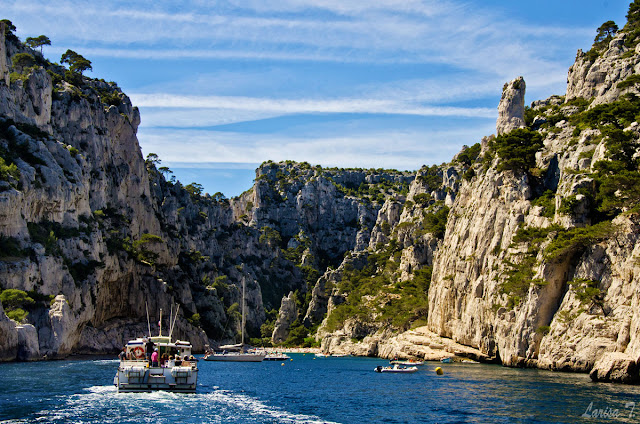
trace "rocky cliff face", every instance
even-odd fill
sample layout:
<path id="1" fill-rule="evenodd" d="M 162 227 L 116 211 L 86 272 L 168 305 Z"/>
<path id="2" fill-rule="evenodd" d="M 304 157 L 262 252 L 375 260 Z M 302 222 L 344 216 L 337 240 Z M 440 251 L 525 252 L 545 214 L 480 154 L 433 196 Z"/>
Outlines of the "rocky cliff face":
<path id="1" fill-rule="evenodd" d="M 569 70 L 566 98 L 570 100 L 576 98 L 592 99 L 592 105 L 607 103 L 617 100 L 621 95 L 628 93 L 639 93 L 637 84 L 631 83 L 624 83 L 625 81 L 632 82 L 634 76 L 640 68 L 640 47 L 633 32 L 622 31 L 610 40 L 607 47 L 600 50 L 596 47 L 586 53 L 578 49 L 575 63 Z M 628 80 L 630 76 L 632 80 Z"/>
<path id="2" fill-rule="evenodd" d="M 477 350 L 473 355 L 482 360 L 495 360 L 509 366 L 530 366 L 558 370 L 590 372 L 594 380 L 638 382 L 638 319 L 635 307 L 638 303 L 638 243 L 637 188 L 640 178 L 638 163 L 640 134 L 634 117 L 639 110 L 636 98 L 624 95 L 636 92 L 637 33 L 627 29 L 609 39 L 605 47 L 579 54 L 569 73 L 567 95 L 534 102 L 531 108 L 524 108 L 524 81 L 521 77 L 505 84 L 499 108 L 497 135 L 482 140 L 479 155 L 468 162 L 464 150 L 456 159 L 464 159 L 451 179 L 443 178 L 448 187 L 446 231 L 439 241 L 432 231 L 427 238 L 404 237 L 414 222 L 416 206 L 424 213 L 424 208 L 413 201 L 433 192 L 413 181 L 410 197 L 391 199 L 380 211 L 368 251 L 375 250 L 375 242 L 401 244 L 400 270 L 432 266 L 432 276 L 428 290 L 427 330 L 418 345 L 433 346 L 441 357 L 448 355 L 442 343 L 433 343 L 431 333 Z M 326 274 L 314 290 L 314 299 L 326 299 L 329 312 L 319 331 L 325 350 L 375 355 L 434 357 L 430 350 L 416 350 L 415 333 L 387 332 L 393 325 L 376 314 L 343 320 L 336 330 L 331 318 L 342 304 L 354 303 L 352 297 L 339 288 L 343 275 Z M 390 276 L 396 284 L 417 277 L 405 272 Z M 331 293 L 327 289 L 328 281 L 334 281 Z M 623 108 L 631 110 L 625 117 Z"/>
<path id="3" fill-rule="evenodd" d="M 637 314 L 631 307 L 638 302 L 639 287 L 637 252 L 638 246 L 637 213 L 631 212 L 638 204 L 624 193 L 624 183 L 604 194 L 603 187 L 617 179 L 613 173 L 627 173 L 636 185 L 638 168 L 638 142 L 637 123 L 615 118 L 609 122 L 587 122 L 604 110 L 614 110 L 616 106 L 622 95 L 635 90 L 634 85 L 624 87 L 619 84 L 635 73 L 636 51 L 623 46 L 630 34 L 617 34 L 596 60 L 580 52 L 575 65 L 570 69 L 566 103 L 557 103 L 555 98 L 534 103 L 531 116 L 538 115 L 533 124 L 543 141 L 533 162 L 519 171 L 499 171 L 507 157 L 496 157 L 485 174 L 462 186 L 450 213 L 443 245 L 435 254 L 434 275 L 429 292 L 429 329 L 463 344 L 476 348 L 510 366 L 534 366 L 557 370 L 592 371 L 592 378 L 627 382 L 638 381 Z M 603 171 L 603 167 L 615 167 L 620 158 L 613 140 L 620 134 L 630 157 L 620 171 Z M 613 196 L 617 206 L 611 209 L 606 206 L 605 196 Z"/>

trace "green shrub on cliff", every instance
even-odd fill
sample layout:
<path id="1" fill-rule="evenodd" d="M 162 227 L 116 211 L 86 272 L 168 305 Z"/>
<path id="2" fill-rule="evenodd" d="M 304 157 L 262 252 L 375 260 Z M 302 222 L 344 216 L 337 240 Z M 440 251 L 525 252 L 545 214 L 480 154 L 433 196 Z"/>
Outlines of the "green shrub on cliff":
<path id="1" fill-rule="evenodd" d="M 35 60 L 32 54 L 26 53 L 18 53 L 11 57 L 12 64 L 16 71 L 21 74 L 23 73 L 34 65 L 35 65 Z"/>
<path id="2" fill-rule="evenodd" d="M 603 298 L 603 292 L 599 288 L 599 282 L 593 280 L 578 278 L 569 282 L 569 285 L 574 289 L 576 297 L 581 303 L 583 305 L 591 305 L 593 304 L 602 306 Z"/>
<path id="3" fill-rule="evenodd" d="M 481 148 L 480 142 L 469 147 L 465 145 L 460 153 L 456 157 L 455 161 L 462 164 L 466 166 L 471 166 L 477 159 L 479 155 Z"/>
<path id="4" fill-rule="evenodd" d="M 7 237 L 0 235 L 0 259 L 7 258 L 17 257 L 18 258 L 28 256 L 28 252 L 20 248 L 20 242 L 15 238 L 11 237 Z"/>
<path id="5" fill-rule="evenodd" d="M 596 162 L 593 166 L 595 171 L 593 175 L 596 186 L 596 193 L 595 200 L 597 211 L 604 215 L 602 219 L 611 219 L 623 211 L 636 210 L 640 204 L 640 159 L 635 155 L 640 147 L 640 143 L 633 131 L 625 131 L 615 128 L 606 128 L 602 130 L 606 138 L 605 144 L 607 148 L 606 160 Z"/>
<path id="6" fill-rule="evenodd" d="M 419 175 L 417 175 L 416 180 L 421 183 L 426 185 L 429 190 L 435 190 L 441 187 L 443 182 L 443 178 L 438 166 L 433 164 L 431 167 L 424 167 L 419 171 Z"/>
<path id="7" fill-rule="evenodd" d="M 23 322 L 29 314 L 23 308 L 29 307 L 35 303 L 34 299 L 29 296 L 25 291 L 14 289 L 8 289 L 0 292 L 0 300 L 7 316 L 12 319 L 18 322 Z"/>
<path id="8" fill-rule="evenodd" d="M 500 171 L 511 170 L 517 172 L 527 172 L 536 165 L 535 158 L 535 153 L 543 147 L 543 140 L 540 133 L 524 128 L 519 128 L 504 134 L 498 135 L 490 145 L 490 152 L 495 152 L 500 159 L 496 170 Z"/>
<path id="9" fill-rule="evenodd" d="M 617 88 L 619 89 L 623 89 L 635 86 L 640 83 L 640 75 L 636 74 L 631 74 L 629 77 L 622 81 L 617 84 Z"/>
<path id="10" fill-rule="evenodd" d="M 422 228 L 418 235 L 429 233 L 433 234 L 433 236 L 439 239 L 444 238 L 446 228 L 446 224 L 448 219 L 449 213 L 449 209 L 447 206 L 443 206 L 434 212 L 425 212 L 423 215 Z"/>
<path id="11" fill-rule="evenodd" d="M 18 180 L 20 174 L 17 167 L 14 163 L 7 163 L 4 158 L 0 156 L 0 181 L 9 181 L 9 182 Z"/>
<path id="12" fill-rule="evenodd" d="M 412 322 L 425 318 L 428 310 L 428 291 L 431 278 L 431 267 L 413 271 L 411 280 L 397 282 L 401 250 L 393 238 L 387 246 L 381 246 L 380 250 L 368 256 L 366 264 L 361 268 L 357 268 L 349 264 L 345 265 L 342 276 L 336 287 L 339 292 L 346 294 L 345 302 L 338 304 L 327 318 L 326 327 L 329 331 L 334 331 L 340 328 L 346 320 L 351 318 L 367 323 L 377 323 L 401 330 L 405 330 L 411 327 Z M 327 285 L 326 290 L 331 290 L 331 286 Z"/>
<path id="13" fill-rule="evenodd" d="M 536 198 L 531 201 L 532 206 L 539 206 L 543 208 L 542 216 L 549 218 L 553 218 L 555 214 L 555 193 L 550 190 L 546 190 L 542 195 Z"/>
<path id="14" fill-rule="evenodd" d="M 587 248 L 595 243 L 605 240 L 612 236 L 615 228 L 610 221 L 605 221 L 591 226 L 557 230 L 556 236 L 553 240 L 545 249 L 544 254 L 546 259 L 550 261 L 560 260 L 568 255 L 575 257 L 581 255 Z"/>
<path id="15" fill-rule="evenodd" d="M 628 126 L 633 122 L 638 120 L 638 115 L 640 115 L 640 98 L 632 93 L 627 93 L 614 102 L 597 105 L 590 109 L 578 114 L 571 116 L 569 119 L 571 123 L 581 129 L 590 128 L 602 128 L 609 125 L 615 128 L 622 129 Z"/>
<path id="16" fill-rule="evenodd" d="M 500 285 L 500 292 L 507 295 L 507 307 L 511 308 L 518 305 L 527 294 L 532 284 L 541 285 L 547 284 L 542 280 L 532 278 L 535 276 L 534 268 L 538 265 L 537 256 L 542 244 L 551 235 L 562 228 L 554 225 L 546 228 L 530 227 L 521 226 L 513 237 L 511 248 L 515 248 L 519 245 L 525 244 L 528 249 L 524 252 L 520 251 L 505 259 L 505 274 Z"/>
<path id="17" fill-rule="evenodd" d="M 629 31 L 640 27 L 640 3 L 638 0 L 634 0 L 634 1 L 630 3 L 628 11 L 626 16 L 627 22 L 624 28 L 625 31 Z"/>

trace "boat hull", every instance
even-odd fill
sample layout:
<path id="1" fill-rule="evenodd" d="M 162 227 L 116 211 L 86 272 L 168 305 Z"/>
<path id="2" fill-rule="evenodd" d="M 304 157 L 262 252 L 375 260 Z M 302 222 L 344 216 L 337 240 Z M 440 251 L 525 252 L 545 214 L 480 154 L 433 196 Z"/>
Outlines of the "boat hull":
<path id="1" fill-rule="evenodd" d="M 252 354 L 230 353 L 224 354 L 211 354 L 204 357 L 203 359 L 207 361 L 213 361 L 236 362 L 262 362 L 265 358 L 265 354 Z"/>
<path id="2" fill-rule="evenodd" d="M 140 392 L 163 391 L 186 393 L 196 393 L 198 371 L 197 367 L 175 367 L 169 368 L 153 367 L 149 367 L 139 364 L 122 363 L 119 368 L 114 379 L 114 383 L 119 392 Z"/>
<path id="3" fill-rule="evenodd" d="M 393 365 L 413 366 L 419 366 L 424 364 L 424 362 L 422 361 L 390 361 L 390 364 Z"/>
<path id="4" fill-rule="evenodd" d="M 267 355 L 264 359 L 266 361 L 285 361 L 290 360 L 290 357 L 286 355 L 281 355 L 283 356 L 277 355 L 278 356 L 274 355 L 270 356 L 271 355 Z"/>
<path id="5" fill-rule="evenodd" d="M 406 367 L 408 368 L 393 366 L 395 367 L 383 367 L 379 366 L 375 368 L 374 367 L 374 371 L 381 373 L 412 373 L 418 371 L 417 367 Z"/>

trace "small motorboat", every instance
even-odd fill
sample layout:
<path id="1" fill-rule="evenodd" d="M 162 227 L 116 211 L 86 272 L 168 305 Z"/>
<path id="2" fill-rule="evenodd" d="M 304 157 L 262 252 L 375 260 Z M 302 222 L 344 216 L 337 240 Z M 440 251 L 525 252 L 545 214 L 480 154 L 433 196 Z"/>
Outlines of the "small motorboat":
<path id="1" fill-rule="evenodd" d="M 452 358 L 450 357 L 445 357 L 447 358 L 442 358 L 441 361 L 443 363 L 450 363 L 452 362 Z"/>
<path id="2" fill-rule="evenodd" d="M 389 367 L 378 366 L 373 370 L 380 373 L 388 372 L 391 373 L 412 373 L 417 371 L 419 369 L 415 366 L 411 367 L 406 367 L 395 364 L 393 366 Z"/>
<path id="3" fill-rule="evenodd" d="M 268 352 L 264 358 L 265 361 L 286 361 L 290 359 L 290 358 L 287 354 L 279 352 Z"/>
<path id="4" fill-rule="evenodd" d="M 217 351 L 213 351 L 207 352 L 203 358 L 206 361 L 242 362 L 262 362 L 266 357 L 266 352 L 261 350 L 250 349 L 245 345 L 239 344 L 237 345 L 228 345 L 219 347 Z"/>

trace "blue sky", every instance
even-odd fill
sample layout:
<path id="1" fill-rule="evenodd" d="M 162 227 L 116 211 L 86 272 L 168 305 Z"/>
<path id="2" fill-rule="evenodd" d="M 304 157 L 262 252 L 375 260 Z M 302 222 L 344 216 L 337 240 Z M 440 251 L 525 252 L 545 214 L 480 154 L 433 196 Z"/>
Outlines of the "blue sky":
<path id="1" fill-rule="evenodd" d="M 144 156 L 153 151 L 182 183 L 202 183 L 206 192 L 235 196 L 251 187 L 256 166 L 266 160 L 308 161 L 312 165 L 410 170 L 449 161 L 464 144 L 471 145 L 494 132 L 502 84 L 522 74 L 527 84 L 526 103 L 565 92 L 567 72 L 579 48 L 589 50 L 598 26 L 610 19 L 623 26 L 630 0 L 536 1 L 380 0 L 366 3 L 360 0 L 332 0 L 122 1 L 0 1 L 1 18 L 11 19 L 21 40 L 44 33 L 53 41 L 44 54 L 54 62 L 69 47 L 92 61 L 93 69 L 89 76 L 117 82 L 141 110 L 142 120 L 138 135 Z"/>

